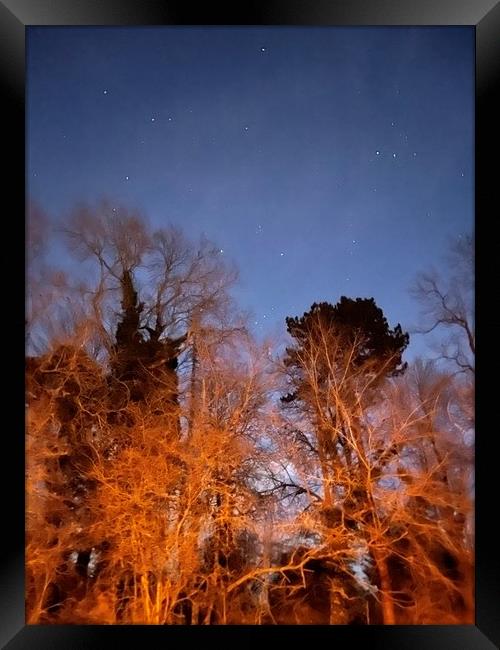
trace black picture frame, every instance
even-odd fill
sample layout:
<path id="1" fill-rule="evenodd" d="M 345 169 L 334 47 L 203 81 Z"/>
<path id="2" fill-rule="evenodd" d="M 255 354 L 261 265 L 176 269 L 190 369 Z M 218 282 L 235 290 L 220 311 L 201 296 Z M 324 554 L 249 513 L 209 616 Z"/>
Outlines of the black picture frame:
<path id="1" fill-rule="evenodd" d="M 223 637 L 232 642 L 239 636 L 250 643 L 262 638 L 278 644 L 298 641 L 350 644 L 366 641 L 370 648 L 484 650 L 500 646 L 500 606 L 498 572 L 498 544 L 490 523 L 497 513 L 493 498 L 498 492 L 495 470 L 498 458 L 491 448 L 496 432 L 489 422 L 495 422 L 495 382 L 488 381 L 488 371 L 500 367 L 498 345 L 493 345 L 500 326 L 488 292 L 488 281 L 495 277 L 495 238 L 490 235 L 489 217 L 494 220 L 493 201 L 498 164 L 494 158 L 496 117 L 500 114 L 496 92 L 500 62 L 500 4 L 495 0 L 256 0 L 246 7 L 233 3 L 224 9 L 211 3 L 196 7 L 187 1 L 139 0 L 1 0 L 0 5 L 0 60 L 5 132 L 12 140 L 12 147 L 3 149 L 8 163 L 4 186 L 13 201 L 9 212 L 4 206 L 3 270 L 0 288 L 4 309 L 0 317 L 4 330 L 4 367 L 10 368 L 6 388 L 5 415 L 12 414 L 12 425 L 4 428 L 4 464 L 4 484 L 2 492 L 5 507 L 3 540 L 7 546 L 0 556 L 1 572 L 0 643 L 9 650 L 45 648 L 105 648 L 122 642 L 155 646 L 190 640 L 206 643 Z M 25 196 L 24 191 L 25 156 L 21 143 L 25 135 L 24 111 L 25 31 L 32 25 L 375 25 L 423 26 L 469 25 L 476 30 L 476 246 L 478 250 L 476 272 L 476 329 L 480 336 L 476 409 L 476 624 L 468 626 L 439 626 L 287 627 L 258 627 L 192 628 L 144 626 L 25 626 L 24 619 L 24 440 L 22 425 L 24 365 L 19 359 L 24 357 L 24 337 L 21 316 L 24 311 L 23 277 Z"/>

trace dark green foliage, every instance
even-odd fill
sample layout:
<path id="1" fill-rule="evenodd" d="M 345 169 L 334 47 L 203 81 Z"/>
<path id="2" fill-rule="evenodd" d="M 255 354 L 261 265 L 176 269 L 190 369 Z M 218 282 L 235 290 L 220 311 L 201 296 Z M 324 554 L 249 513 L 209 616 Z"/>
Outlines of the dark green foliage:
<path id="1" fill-rule="evenodd" d="M 304 313 L 302 317 L 286 318 L 287 330 L 300 344 L 304 344 L 309 339 L 313 341 L 325 327 L 332 334 L 340 338 L 345 347 L 350 347 L 355 341 L 357 336 L 362 338 L 362 344 L 357 351 L 357 355 L 353 361 L 355 365 L 360 365 L 372 358 L 391 359 L 390 365 L 385 372 L 392 375 L 400 373 L 406 368 L 406 364 L 401 365 L 401 356 L 409 341 L 409 335 L 403 332 L 399 324 L 391 331 L 381 309 L 376 304 L 373 298 L 367 299 L 358 298 L 355 300 L 342 296 L 339 302 L 335 305 L 325 302 L 313 304 L 309 312 Z"/>
<path id="2" fill-rule="evenodd" d="M 117 347 L 122 348 L 137 345 L 143 342 L 139 329 L 140 316 L 144 307 L 143 303 L 137 304 L 137 293 L 134 288 L 132 276 L 130 271 L 125 270 L 121 278 L 122 300 L 121 304 L 123 312 L 121 320 L 118 324 L 116 334 Z"/>
<path id="3" fill-rule="evenodd" d="M 160 341 L 160 335 L 164 329 L 161 323 L 157 323 L 158 328 L 141 327 L 141 317 L 144 307 L 143 303 L 138 302 L 138 297 L 131 271 L 125 270 L 122 275 L 121 281 L 122 299 L 121 303 L 122 309 L 121 317 L 116 329 L 116 342 L 112 364 L 112 374 L 114 378 L 129 384 L 130 396 L 131 401 L 143 401 L 147 395 L 155 386 L 155 378 L 164 387 L 165 383 L 171 387 L 171 393 L 165 400 L 177 405 L 177 358 L 182 344 L 187 336 L 174 339 L 163 337 Z M 149 338 L 144 337 L 142 330 L 148 331 Z"/>
<path id="4" fill-rule="evenodd" d="M 403 332 L 399 323 L 391 330 L 382 310 L 377 306 L 373 298 L 367 299 L 360 298 L 352 299 L 342 296 L 336 306 L 326 302 L 314 303 L 309 312 L 305 312 L 302 317 L 286 317 L 287 332 L 296 340 L 296 347 L 286 349 L 285 365 L 293 371 L 304 365 L 303 359 L 311 352 L 319 351 L 315 356 L 315 364 L 319 377 L 324 379 L 332 371 L 331 364 L 327 367 L 325 357 L 321 351 L 328 347 L 329 365 L 333 357 L 337 369 L 344 372 L 347 363 L 353 372 L 365 368 L 380 378 L 401 374 L 406 368 L 407 364 L 402 362 L 402 355 L 409 342 L 409 335 Z M 282 398 L 283 403 L 294 401 L 297 397 L 297 393 L 292 393 Z"/>

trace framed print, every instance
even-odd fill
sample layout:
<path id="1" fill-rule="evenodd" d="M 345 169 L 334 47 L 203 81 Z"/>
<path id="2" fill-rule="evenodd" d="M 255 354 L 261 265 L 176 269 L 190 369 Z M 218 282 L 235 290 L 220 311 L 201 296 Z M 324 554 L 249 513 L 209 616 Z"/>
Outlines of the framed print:
<path id="1" fill-rule="evenodd" d="M 150 644 L 227 635 L 312 637 L 398 648 L 495 648 L 500 640 L 491 497 L 495 493 L 491 426 L 495 382 L 487 382 L 487 367 L 496 368 L 496 322 L 485 287 L 494 273 L 493 237 L 486 233 L 495 165 L 490 163 L 499 54 L 500 7 L 496 2 L 372 3 L 368 9 L 362 2 L 262 3 L 247 10 L 195 9 L 177 2 L 71 3 L 3 1 L 1 42 L 10 149 L 7 187 L 24 207 L 25 221 L 5 216 L 5 352 L 23 346 L 25 365 L 5 378 L 14 422 L 9 429 L 5 499 L 15 494 L 5 531 L 2 643 L 6 648 L 105 647 L 123 637 Z M 476 330 L 481 341 L 476 395 Z M 24 258 L 24 297 L 16 282 Z M 24 310 L 24 329 L 12 317 Z"/>

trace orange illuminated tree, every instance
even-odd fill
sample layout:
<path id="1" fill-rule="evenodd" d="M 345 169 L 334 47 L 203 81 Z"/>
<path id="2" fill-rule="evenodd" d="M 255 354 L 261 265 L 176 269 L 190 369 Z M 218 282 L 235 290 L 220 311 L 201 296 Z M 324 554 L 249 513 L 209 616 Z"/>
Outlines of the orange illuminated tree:
<path id="1" fill-rule="evenodd" d="M 228 293 L 236 274 L 223 260 L 219 249 L 203 239 L 195 245 L 174 227 L 153 231 L 139 213 L 106 202 L 74 209 L 61 235 L 81 264 L 82 277 L 50 267 L 43 251 L 46 217 L 40 217 L 29 264 L 28 335 L 26 366 L 26 606 L 28 623 L 97 624 L 387 624 L 470 623 L 473 619 L 473 365 L 458 374 L 435 362 L 416 361 L 409 367 L 402 359 L 409 340 L 399 325 L 391 329 L 375 300 L 341 298 L 338 304 L 318 303 L 300 318 L 287 318 L 289 341 L 284 353 L 276 343 L 255 341 Z M 453 359 L 463 366 L 463 345 Z"/>

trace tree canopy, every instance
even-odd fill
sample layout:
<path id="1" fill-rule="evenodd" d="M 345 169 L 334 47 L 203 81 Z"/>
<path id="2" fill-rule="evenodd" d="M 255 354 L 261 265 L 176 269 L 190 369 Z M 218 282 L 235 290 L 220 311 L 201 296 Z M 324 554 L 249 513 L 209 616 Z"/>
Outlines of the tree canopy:
<path id="1" fill-rule="evenodd" d="M 314 354 L 316 366 L 321 368 L 319 380 L 323 381 L 336 372 L 346 373 L 349 368 L 353 371 L 364 369 L 375 375 L 374 379 L 378 380 L 384 377 L 395 376 L 404 372 L 407 364 L 402 362 L 402 355 L 409 343 L 409 335 L 403 332 L 399 323 L 391 330 L 382 310 L 377 306 L 373 298 L 359 298 L 353 299 L 342 296 L 336 305 L 326 302 L 314 303 L 309 311 L 304 313 L 302 317 L 286 317 L 287 330 L 297 344 L 286 349 L 285 365 L 298 371 L 300 375 L 306 361 Z M 300 396 L 296 391 L 285 396 L 282 401 L 289 402 Z M 328 359 L 321 351 L 328 347 Z"/>
<path id="2" fill-rule="evenodd" d="M 30 262 L 29 328 L 39 347 L 31 343 L 26 361 L 27 451 L 26 601 L 28 623 L 117 624 L 400 624 L 473 622 L 473 591 L 471 395 L 464 377 L 415 362 L 408 370 L 402 358 L 410 340 L 399 324 L 392 327 L 374 299 L 341 297 L 337 303 L 315 302 L 302 316 L 285 319 L 291 342 L 284 352 L 254 338 L 228 292 L 235 275 L 213 246 L 202 240 L 195 246 L 174 227 L 152 232 L 138 214 L 103 203 L 93 208 L 79 206 L 70 216 L 64 235 L 89 272 L 85 278 L 73 278 L 49 267 L 43 255 L 43 240 Z"/>

